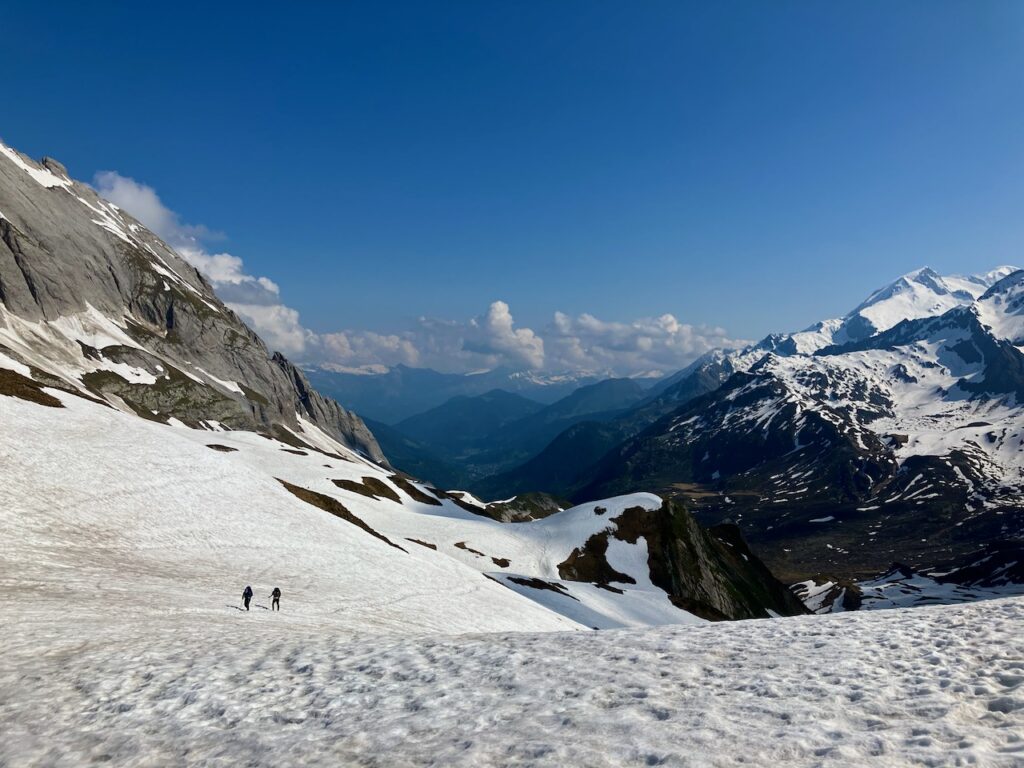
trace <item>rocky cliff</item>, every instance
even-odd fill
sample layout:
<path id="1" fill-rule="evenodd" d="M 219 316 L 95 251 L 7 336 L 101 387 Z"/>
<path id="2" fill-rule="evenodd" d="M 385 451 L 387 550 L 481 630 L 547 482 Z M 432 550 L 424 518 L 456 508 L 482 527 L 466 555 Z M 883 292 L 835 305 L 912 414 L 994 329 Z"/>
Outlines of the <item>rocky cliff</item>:
<path id="1" fill-rule="evenodd" d="M 175 419 L 195 427 L 255 430 L 295 444 L 328 444 L 333 439 L 379 463 L 387 463 L 374 437 L 359 417 L 314 391 L 299 370 L 278 353 L 271 353 L 262 340 L 219 300 L 204 277 L 159 238 L 119 208 L 100 198 L 91 187 L 71 179 L 62 164 L 46 158 L 39 165 L 0 143 L 0 354 L 29 367 L 36 379 L 160 421 Z"/>

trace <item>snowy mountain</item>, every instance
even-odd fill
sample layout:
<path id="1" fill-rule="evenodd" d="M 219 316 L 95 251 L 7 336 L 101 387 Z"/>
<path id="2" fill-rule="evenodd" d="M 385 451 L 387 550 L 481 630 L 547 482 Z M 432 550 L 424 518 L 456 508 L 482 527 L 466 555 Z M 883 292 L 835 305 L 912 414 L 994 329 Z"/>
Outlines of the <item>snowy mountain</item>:
<path id="1" fill-rule="evenodd" d="M 997 541 L 957 562 L 927 573 L 918 572 L 904 565 L 896 564 L 885 573 L 875 578 L 855 583 L 809 580 L 792 585 L 791 589 L 812 612 L 820 614 L 852 610 L 908 608 L 940 604 L 946 605 L 1024 595 L 1024 548 L 1017 542 Z"/>
<path id="2" fill-rule="evenodd" d="M 1024 533 L 1024 405 L 1024 355 L 1018 345 L 1023 272 L 1002 268 L 985 276 L 943 279 L 929 270 L 915 271 L 875 294 L 842 321 L 825 323 L 795 335 L 771 337 L 748 349 L 707 359 L 704 364 L 723 370 L 724 383 L 680 407 L 603 457 L 578 496 L 607 493 L 641 484 L 689 499 L 703 521 L 737 520 L 775 571 L 798 580 L 818 573 L 863 579 L 878 574 L 896 559 L 924 570 L 998 540 L 1018 540 Z M 672 386 L 686 386 L 691 379 L 685 377 Z"/>
<path id="3" fill-rule="evenodd" d="M 302 373 L 277 352 L 272 354 L 258 337 L 218 299 L 202 275 L 132 217 L 102 199 L 87 185 L 71 180 L 63 166 L 48 158 L 39 165 L 0 143 L 0 361 L 51 387 L 98 399 L 109 406 L 161 422 L 176 421 L 195 426 L 216 424 L 266 433 L 294 443 L 303 443 L 306 431 L 322 432 L 378 462 L 386 461 L 374 438 L 359 418 L 311 389 Z"/>
<path id="4" fill-rule="evenodd" d="M 215 295 L 201 275 L 149 231 L 69 177 L 54 160 L 38 165 L 5 148 L 0 166 L 0 515 L 4 532 L 0 568 L 12 589 L 44 603 L 52 593 L 72 594 L 88 612 L 102 612 L 111 592 L 162 596 L 182 605 L 192 599 L 221 612 L 237 581 L 274 581 L 293 597 L 300 617 L 322 611 L 325 599 L 352 630 L 461 631 L 588 629 L 803 613 L 803 607 L 755 558 L 732 527 L 700 528 L 683 508 L 647 493 L 629 494 L 563 510 L 547 497 L 529 496 L 488 504 L 465 492 L 439 490 L 391 469 L 360 419 L 312 390 L 298 369 L 267 348 Z"/>

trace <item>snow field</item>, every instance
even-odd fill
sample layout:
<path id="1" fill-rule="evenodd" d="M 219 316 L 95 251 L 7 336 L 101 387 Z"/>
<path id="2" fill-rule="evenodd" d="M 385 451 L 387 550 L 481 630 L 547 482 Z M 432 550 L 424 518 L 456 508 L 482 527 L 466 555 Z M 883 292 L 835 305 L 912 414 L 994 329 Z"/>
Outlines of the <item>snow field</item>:
<path id="1" fill-rule="evenodd" d="M 236 611 L 244 584 L 252 584 L 259 604 L 276 585 L 284 591 L 282 605 L 298 623 L 311 616 L 319 627 L 333 619 L 338 630 L 423 632 L 579 629 L 578 625 L 483 577 L 454 558 L 433 556 L 428 550 L 401 540 L 404 552 L 293 496 L 270 474 L 205 446 L 233 439 L 261 441 L 282 457 L 300 459 L 283 451 L 276 442 L 248 433 L 203 432 L 154 424 L 56 391 L 66 408 L 50 408 L 0 396 L 0 465 L 5 469 L 0 489 L 0 588 L 10 602 L 74 616 L 160 615 L 166 610 L 192 610 L 195 621 Z M 322 465 L 327 457 L 312 453 L 305 457 Z"/>
<path id="2" fill-rule="evenodd" d="M 1024 764 L 1024 598 L 1011 598 L 966 605 L 593 633 L 505 633 L 408 637 L 352 635 L 280 615 L 229 614 L 213 620 L 171 612 L 159 619 L 140 620 L 127 610 L 111 623 L 68 622 L 49 614 L 42 625 L 9 624 L 4 632 L 10 644 L 0 676 L 0 765 L 74 766 L 103 761 L 116 765 L 381 766 L 845 766 L 1019 766 Z"/>
<path id="3" fill-rule="evenodd" d="M 620 594 L 559 579 L 557 565 L 629 506 L 659 507 L 662 501 L 652 494 L 634 494 L 584 505 L 537 522 L 505 525 L 463 509 L 448 499 L 436 506 L 416 501 L 388 479 L 392 474 L 345 449 L 306 421 L 299 437 L 338 456 L 294 448 L 250 432 L 208 431 L 155 424 L 54 390 L 66 407 L 54 409 L 0 396 L 0 458 L 9 471 L 0 488 L 0 520 L 8 534 L 0 544 L 0 560 L 20 575 L 9 589 L 24 590 L 27 582 L 43 601 L 57 593 L 80 592 L 77 601 L 99 599 L 103 589 L 121 589 L 146 610 L 153 599 L 219 611 L 236 602 L 244 584 L 252 582 L 258 596 L 279 585 L 296 611 L 327 600 L 345 630 L 472 631 L 584 629 L 699 621 L 673 606 L 664 592 L 649 583 L 645 541 L 615 543 L 622 570 L 637 579 Z M 340 501 L 349 511 L 405 552 L 295 497 L 282 486 L 281 480 Z M 384 484 L 400 499 L 372 498 L 338 486 L 332 480 L 360 483 L 369 476 Z M 569 596 L 509 583 L 504 577 L 519 576 L 559 583 Z"/>

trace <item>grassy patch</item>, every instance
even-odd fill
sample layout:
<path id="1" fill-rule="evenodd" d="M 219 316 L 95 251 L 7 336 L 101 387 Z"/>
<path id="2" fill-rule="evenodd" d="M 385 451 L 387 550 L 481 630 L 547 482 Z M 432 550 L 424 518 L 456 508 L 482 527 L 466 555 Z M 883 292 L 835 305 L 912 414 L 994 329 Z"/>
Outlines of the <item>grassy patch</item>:
<path id="1" fill-rule="evenodd" d="M 374 477 L 362 477 L 363 484 L 369 488 L 377 497 L 386 498 L 397 503 L 401 503 L 401 498 L 397 492 L 381 479 Z"/>
<path id="2" fill-rule="evenodd" d="M 0 394 L 14 397 L 38 404 L 50 407 L 64 407 L 58 399 L 43 391 L 39 383 L 12 370 L 0 367 Z"/>
<path id="3" fill-rule="evenodd" d="M 397 492 L 381 480 L 373 477 L 363 477 L 362 482 L 345 479 L 332 479 L 332 483 L 338 487 L 348 491 L 362 495 L 375 500 L 388 499 L 397 503 L 402 503 Z"/>
<path id="4" fill-rule="evenodd" d="M 271 427 L 271 433 L 274 438 L 294 448 L 301 449 L 311 449 L 311 447 L 296 436 L 289 430 L 280 424 L 274 423 Z"/>
<path id="5" fill-rule="evenodd" d="M 331 514 L 353 524 L 376 538 L 395 548 L 407 553 L 407 550 L 391 541 L 387 537 L 373 529 L 367 524 L 348 510 L 337 500 L 329 496 L 312 491 L 292 484 L 278 478 L 279 482 L 290 492 L 298 498 Z"/>

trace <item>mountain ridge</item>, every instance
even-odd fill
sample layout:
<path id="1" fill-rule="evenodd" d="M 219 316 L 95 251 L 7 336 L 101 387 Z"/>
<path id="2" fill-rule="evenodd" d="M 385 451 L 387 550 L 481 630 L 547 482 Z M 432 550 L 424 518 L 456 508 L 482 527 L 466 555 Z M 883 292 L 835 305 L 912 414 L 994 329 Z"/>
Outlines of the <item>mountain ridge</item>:
<path id="1" fill-rule="evenodd" d="M 297 367 L 269 348 L 219 299 L 201 273 L 128 214 L 97 196 L 91 188 L 70 178 L 63 166 L 49 158 L 39 165 L 0 144 L 0 346 L 0 354 L 47 375 L 49 382 L 154 420 L 178 419 L 193 424 L 210 422 L 255 429 L 301 442 L 303 434 L 315 443 L 317 430 L 379 462 L 387 462 L 371 433 L 357 416 L 315 392 Z"/>

